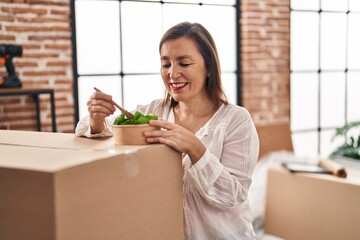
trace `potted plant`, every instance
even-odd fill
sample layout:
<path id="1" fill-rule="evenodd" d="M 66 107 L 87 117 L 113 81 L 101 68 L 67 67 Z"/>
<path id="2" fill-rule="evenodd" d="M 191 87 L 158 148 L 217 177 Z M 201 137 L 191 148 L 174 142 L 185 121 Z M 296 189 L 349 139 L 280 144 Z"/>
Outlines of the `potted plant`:
<path id="1" fill-rule="evenodd" d="M 332 139 L 332 141 L 339 138 L 343 138 L 344 140 L 343 144 L 335 149 L 330 155 L 330 158 L 333 159 L 338 157 L 355 159 L 359 161 L 360 164 L 360 121 L 354 121 L 346 124 L 342 127 L 336 129 L 336 133 Z"/>

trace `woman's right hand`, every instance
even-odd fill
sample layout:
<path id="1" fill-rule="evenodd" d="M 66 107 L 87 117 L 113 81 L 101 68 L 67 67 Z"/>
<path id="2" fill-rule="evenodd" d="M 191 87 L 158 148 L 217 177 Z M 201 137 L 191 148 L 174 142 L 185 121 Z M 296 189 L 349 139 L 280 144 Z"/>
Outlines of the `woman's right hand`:
<path id="1" fill-rule="evenodd" d="M 91 96 L 87 103 L 88 112 L 89 112 L 90 121 L 91 133 L 93 134 L 102 132 L 104 129 L 104 124 L 105 118 L 109 116 L 117 110 L 111 102 L 112 100 L 112 96 L 101 92 L 95 91 Z"/>

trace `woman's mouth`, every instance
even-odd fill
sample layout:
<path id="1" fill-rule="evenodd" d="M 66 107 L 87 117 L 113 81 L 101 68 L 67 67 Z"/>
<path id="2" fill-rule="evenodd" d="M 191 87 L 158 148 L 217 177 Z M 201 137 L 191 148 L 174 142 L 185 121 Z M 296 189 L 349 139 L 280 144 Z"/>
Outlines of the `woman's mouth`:
<path id="1" fill-rule="evenodd" d="M 180 90 L 185 87 L 188 83 L 184 82 L 180 83 L 170 83 L 171 88 L 174 90 Z"/>

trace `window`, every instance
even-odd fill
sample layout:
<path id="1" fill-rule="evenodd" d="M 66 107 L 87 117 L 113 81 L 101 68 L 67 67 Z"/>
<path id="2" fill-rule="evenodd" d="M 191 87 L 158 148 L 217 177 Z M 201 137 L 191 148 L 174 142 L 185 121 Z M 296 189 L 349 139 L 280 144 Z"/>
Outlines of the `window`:
<path id="1" fill-rule="evenodd" d="M 78 119 L 84 117 L 87 113 L 86 103 L 93 91 L 94 86 L 112 95 L 115 100 L 129 110 L 135 109 L 138 104 L 147 104 L 152 100 L 164 97 L 165 91 L 160 74 L 160 62 L 158 50 L 158 44 L 163 33 L 170 27 L 182 21 L 197 22 L 201 23 L 210 31 L 217 45 L 221 63 L 224 88 L 230 102 L 237 103 L 238 55 L 237 45 L 239 46 L 237 37 L 238 25 L 237 7 L 239 6 L 239 1 L 231 0 L 206 0 L 198 1 L 192 0 L 142 1 L 110 0 L 106 1 L 74 0 L 72 8 L 75 23 L 74 40 L 74 54 L 75 96 Z"/>
<path id="2" fill-rule="evenodd" d="M 291 0 L 291 126 L 295 155 L 313 158 L 323 158 L 328 156 L 338 144 L 330 142 L 336 129 L 351 121 L 360 120 L 360 94 L 358 94 L 360 86 L 360 32 L 357 25 L 360 21 L 360 2 L 356 0 L 343 1 L 325 0 Z"/>

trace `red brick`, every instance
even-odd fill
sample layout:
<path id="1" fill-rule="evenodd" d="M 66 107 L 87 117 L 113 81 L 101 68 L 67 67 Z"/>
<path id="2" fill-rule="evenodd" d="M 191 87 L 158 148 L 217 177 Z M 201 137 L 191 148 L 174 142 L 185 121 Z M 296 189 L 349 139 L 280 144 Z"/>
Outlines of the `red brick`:
<path id="1" fill-rule="evenodd" d="M 36 18 L 22 17 L 18 17 L 15 19 L 19 22 L 34 23 L 64 23 L 69 24 L 70 22 L 70 18 L 54 18 L 46 17 Z"/>
<path id="2" fill-rule="evenodd" d="M 54 10 L 56 9 L 51 10 L 51 14 L 56 15 L 70 16 L 70 8 L 67 10 Z"/>
<path id="3" fill-rule="evenodd" d="M 43 15 L 47 13 L 48 12 L 47 9 L 40 8 L 42 9 L 27 7 L 3 7 L 0 9 L 4 12 L 15 14 L 19 14 L 26 13 L 26 14 L 30 13 L 38 15 Z M 11 6 L 10 4 L 9 6 Z"/>
<path id="4" fill-rule="evenodd" d="M 9 41 L 14 41 L 15 40 L 15 36 L 13 35 L 4 34 L 0 34 L 0 40 L 4 41 L 2 40 Z"/>
<path id="5" fill-rule="evenodd" d="M 68 1 L 57 1 L 41 0 L 27 0 L 26 2 L 29 4 L 34 5 L 51 6 L 61 6 L 70 7 L 70 2 Z"/>

